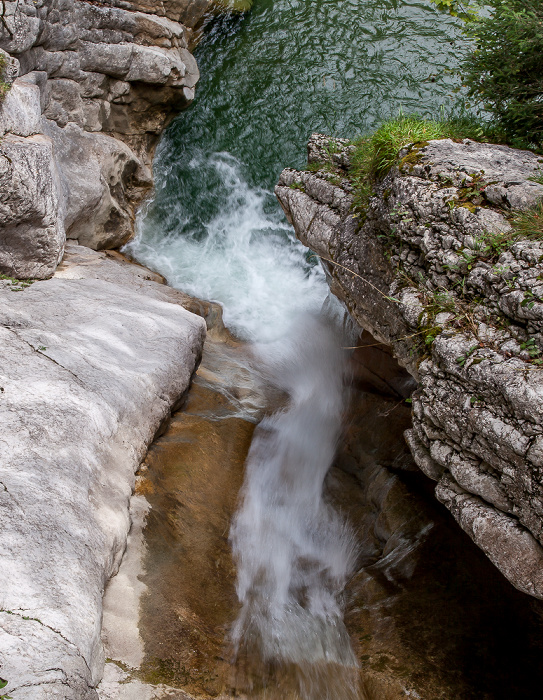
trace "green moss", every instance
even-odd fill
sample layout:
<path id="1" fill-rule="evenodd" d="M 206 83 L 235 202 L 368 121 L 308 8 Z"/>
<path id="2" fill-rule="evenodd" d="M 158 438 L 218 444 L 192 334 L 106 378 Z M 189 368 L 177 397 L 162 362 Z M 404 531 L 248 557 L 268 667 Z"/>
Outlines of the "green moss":
<path id="1" fill-rule="evenodd" d="M 399 161 L 398 166 L 399 170 L 402 171 L 407 167 L 410 173 L 412 171 L 414 166 L 422 162 L 422 149 L 428 145 L 429 141 L 424 141 L 413 144 L 410 148 L 406 156 Z"/>
<path id="2" fill-rule="evenodd" d="M 296 189 L 301 191 L 305 193 L 305 187 L 303 183 L 299 181 L 294 181 L 289 187 L 292 189 Z"/>
<path id="3" fill-rule="evenodd" d="M 6 66 L 7 60 L 4 54 L 0 53 L 0 104 L 11 87 L 4 79 L 4 70 Z"/>
<path id="4" fill-rule="evenodd" d="M 459 201 L 458 206 L 468 209 L 471 213 L 476 213 L 477 209 L 480 208 L 480 205 L 477 205 L 472 202 L 460 202 Z"/>
<path id="5" fill-rule="evenodd" d="M 33 284 L 35 280 L 30 279 L 22 280 L 5 275 L 0 273 L 0 280 L 8 281 L 10 285 L 9 288 L 12 291 L 21 291 Z"/>

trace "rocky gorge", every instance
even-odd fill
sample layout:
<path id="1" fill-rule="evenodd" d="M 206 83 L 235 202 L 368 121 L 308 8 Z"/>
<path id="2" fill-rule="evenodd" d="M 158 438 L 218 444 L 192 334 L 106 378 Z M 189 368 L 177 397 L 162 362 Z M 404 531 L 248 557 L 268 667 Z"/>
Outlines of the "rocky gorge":
<path id="1" fill-rule="evenodd" d="M 292 357 L 279 359 L 277 384 L 262 348 L 234 337 L 221 320 L 232 308 L 200 300 L 164 284 L 163 276 L 131 262 L 115 251 L 133 236 L 137 209 L 153 186 L 151 163 L 159 137 L 174 115 L 193 101 L 199 70 L 191 53 L 215 4 L 212 0 L 125 1 L 29 0 L 1 3 L 0 63 L 5 94 L 0 104 L 0 520 L 0 683 L 8 697 L 121 700 L 299 697 L 299 668 L 255 659 L 249 646 L 236 659 L 230 636 L 241 602 L 228 531 L 238 511 L 253 432 L 265 441 L 295 393 L 281 374 L 312 378 L 311 354 L 323 338 L 310 334 Z M 352 651 L 353 664 L 301 664 L 303 698 L 465 700 L 527 698 L 540 678 L 542 599 L 539 392 L 538 243 L 519 241 L 492 260 L 484 252 L 485 233 L 507 231 L 509 209 L 529 209 L 542 195 L 540 160 L 532 154 L 468 141 L 407 144 L 397 166 L 376 188 L 364 217 L 353 208 L 349 142 L 315 135 L 309 146 L 310 171 L 284 170 L 276 193 L 299 238 L 321 257 L 331 288 L 350 312 L 352 344 L 338 331 L 332 358 L 345 365 L 344 423 L 328 476 L 302 483 L 301 492 L 317 492 L 321 515 L 336 509 L 355 538 L 355 562 L 338 597 Z M 182 156 L 231 219 L 216 226 L 221 244 L 233 229 L 235 250 L 255 220 L 271 241 L 287 226 L 270 215 L 261 192 L 245 188 L 237 159 L 221 152 L 208 160 L 190 150 Z M 315 272 L 301 265 L 302 247 L 258 248 L 254 295 L 264 286 L 269 259 L 279 251 L 279 288 L 272 289 L 261 326 L 273 326 L 275 308 L 296 289 L 321 304 L 322 279 L 314 288 L 287 278 L 293 258 L 304 284 Z M 178 287 L 170 226 L 186 215 L 177 209 L 159 222 L 167 232 L 159 247 L 172 257 L 161 270 Z M 267 491 L 274 521 L 284 528 L 284 539 L 301 540 L 276 493 Z M 284 466 L 316 456 L 310 428 Z M 244 276 L 226 245 L 218 250 L 230 285 Z M 311 382 L 310 406 L 328 406 L 327 367 L 320 382 Z M 304 607 L 315 563 L 302 555 L 299 599 Z M 235 210 L 220 203 L 216 174 L 232 187 Z M 206 128 L 221 131 L 216 113 L 205 113 Z M 317 522 L 308 542 L 317 551 L 321 527 Z M 183 184 L 169 163 L 165 166 L 175 189 Z M 288 497 L 300 469 L 285 476 Z M 203 209 L 204 199 L 182 194 Z"/>

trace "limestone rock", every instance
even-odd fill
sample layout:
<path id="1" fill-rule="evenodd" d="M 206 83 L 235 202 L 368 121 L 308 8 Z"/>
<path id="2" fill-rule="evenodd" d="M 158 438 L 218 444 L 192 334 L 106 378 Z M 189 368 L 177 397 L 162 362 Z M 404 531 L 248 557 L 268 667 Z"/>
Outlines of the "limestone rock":
<path id="1" fill-rule="evenodd" d="M 197 27 L 211 10 L 216 3 L 216 0 L 161 0 L 157 2 L 150 0 L 103 0 L 104 5 L 108 4 L 114 6 L 140 10 L 146 13 L 153 13 L 180 22 L 191 29 Z"/>
<path id="2" fill-rule="evenodd" d="M 543 587 L 543 569 L 541 565 L 543 558 L 543 548 L 528 531 L 515 521 L 459 487 L 450 476 L 443 476 L 436 489 L 436 496 L 452 513 L 461 526 L 514 585 L 523 592 L 540 598 Z"/>
<path id="3" fill-rule="evenodd" d="M 166 124 L 194 99 L 199 70 L 188 48 L 191 33 L 179 20 L 185 9 L 194 15 L 205 11 L 204 4 L 178 2 L 167 9 L 150 6 L 143 12 L 127 3 L 98 2 L 90 3 L 79 0 L 7 0 L 3 3 L 0 25 L 0 50 L 4 59 L 3 78 L 11 87 L 0 107 L 0 137 L 5 136 L 0 147 L 5 156 L 17 158 L 0 167 L 3 177 L 11 177 L 11 171 L 30 170 L 29 206 L 20 206 L 22 194 L 17 176 L 2 192 L 1 226 L 6 227 L 0 248 L 0 269 L 13 276 L 44 278 L 51 274 L 62 254 L 64 233 L 95 249 L 121 247 L 133 234 L 134 212 L 151 186 L 150 166 L 154 148 Z M 35 157 L 37 137 L 51 149 L 42 179 L 27 165 Z M 25 137 L 13 154 L 12 137 Z M 23 215 L 19 223 L 12 216 L 19 206 Z M 24 142 L 33 147 L 25 157 Z M 57 216 L 52 213 L 51 201 L 58 210 Z M 33 260 L 32 240 L 36 248 Z"/>
<path id="4" fill-rule="evenodd" d="M 133 203 L 141 200 L 151 184 L 151 173 L 124 143 L 103 134 L 91 134 L 72 123 L 62 129 L 52 122 L 45 122 L 44 129 L 54 144 L 61 196 L 64 206 L 64 220 L 67 238 L 78 239 L 81 244 L 96 249 L 121 247 L 131 236 L 133 231 L 134 214 Z"/>
<path id="5" fill-rule="evenodd" d="M 103 657 L 100 641 L 101 599 L 105 583 L 119 565 L 129 528 L 128 503 L 134 483 L 134 472 L 154 434 L 185 391 L 200 355 L 205 332 L 205 322 L 174 303 L 145 295 L 146 288 L 126 287 L 99 279 L 54 279 L 36 283 L 15 294 L 13 285 L 6 282 L 0 292 L 0 412 L 3 429 L 0 447 L 0 506 L 2 511 L 0 587 L 2 591 L 0 621 L 1 676 L 9 681 L 5 691 L 16 700 L 44 697 L 96 699 L 94 688 L 102 675 Z"/>
<path id="6" fill-rule="evenodd" d="M 155 299 L 178 304 L 195 314 L 205 319 L 208 335 L 211 339 L 220 341 L 231 346 L 236 346 L 238 343 L 225 326 L 222 317 L 222 308 L 218 303 L 201 300 L 166 285 L 165 280 L 161 275 L 130 261 L 123 255 L 115 251 L 95 251 L 68 240 L 65 249 L 65 256 L 55 272 L 55 278 L 76 280 L 81 279 L 98 279 L 131 287 Z"/>
<path id="7" fill-rule="evenodd" d="M 356 322 L 393 350 L 395 356 L 419 383 L 413 397 L 413 426 L 405 435 L 417 465 L 427 476 L 439 482 L 436 493 L 465 530 L 518 589 L 543 599 L 543 580 L 536 570 L 543 570 L 543 481 L 541 476 L 543 433 L 543 375 L 532 361 L 543 353 L 543 244 L 538 241 L 518 241 L 496 255 L 485 248 L 487 236 L 511 229 L 507 217 L 511 210 L 526 210 L 543 198 L 543 185 L 536 181 L 543 171 L 543 159 L 530 152 L 467 140 L 458 143 L 448 139 L 407 146 L 399 153 L 399 164 L 376 186 L 362 221 L 349 210 L 352 194 L 347 172 L 351 147 L 339 140 L 331 149 L 329 137 L 312 136 L 308 150 L 312 163 L 327 162 L 327 167 L 312 173 L 284 170 L 275 191 L 299 238 L 322 256 L 332 291 L 343 300 Z M 459 491 L 450 496 L 451 484 Z"/>
<path id="8" fill-rule="evenodd" d="M 4 88 L 9 90 L 13 82 L 19 73 L 19 62 L 2 49 L 0 49 L 0 80 L 3 84 Z"/>
<path id="9" fill-rule="evenodd" d="M 24 138 L 7 134 L 0 142 L 0 227 L 2 231 L 0 250 L 0 271 L 11 276 L 24 279 L 30 278 L 44 279 L 52 275 L 63 254 L 65 238 L 64 223 L 59 213 L 58 178 L 55 165 L 51 140 L 41 134 Z"/>
<path id="10" fill-rule="evenodd" d="M 19 78 L 12 84 L 3 101 L 0 102 L 0 137 L 7 133 L 17 136 L 26 137 L 41 133 L 41 96 L 39 87 L 34 83 L 24 78 Z"/>

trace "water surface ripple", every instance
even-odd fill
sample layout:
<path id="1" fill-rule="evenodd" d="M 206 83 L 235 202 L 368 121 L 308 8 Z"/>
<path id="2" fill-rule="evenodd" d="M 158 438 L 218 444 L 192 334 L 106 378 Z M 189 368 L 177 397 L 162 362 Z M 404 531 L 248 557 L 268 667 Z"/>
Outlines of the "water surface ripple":
<path id="1" fill-rule="evenodd" d="M 228 16 L 214 23 L 196 52 L 202 75 L 194 104 L 171 125 L 160 144 L 155 161 L 156 193 L 140 218 L 138 236 L 128 249 L 135 257 L 164 273 L 171 284 L 195 295 L 223 303 L 227 324 L 244 337 L 268 340 L 281 336 L 292 310 L 317 309 L 326 293 L 324 279 L 290 229 L 272 193 L 279 172 L 285 166 L 304 167 L 307 137 L 313 131 L 351 137 L 375 128 L 383 118 L 403 111 L 429 115 L 451 106 L 453 80 L 447 71 L 455 65 L 458 22 L 418 0 L 257 0 L 251 13 L 243 17 Z"/>

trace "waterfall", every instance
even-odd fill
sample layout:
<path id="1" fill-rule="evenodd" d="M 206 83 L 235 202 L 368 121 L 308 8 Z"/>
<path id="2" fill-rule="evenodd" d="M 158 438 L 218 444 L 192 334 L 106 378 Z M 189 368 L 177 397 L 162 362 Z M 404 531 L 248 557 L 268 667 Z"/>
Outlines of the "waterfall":
<path id="1" fill-rule="evenodd" d="M 259 347 L 258 354 L 267 382 L 287 396 L 284 407 L 262 421 L 256 430 L 246 464 L 246 475 L 240 506 L 231 529 L 230 537 L 238 569 L 237 592 L 242 608 L 231 633 L 236 658 L 258 669 L 257 678 L 265 677 L 262 668 L 278 667 L 291 673 L 298 696 L 312 700 L 356 698 L 356 660 L 342 618 L 341 593 L 356 560 L 355 537 L 342 517 L 325 501 L 324 480 L 333 460 L 341 428 L 344 402 L 345 354 L 339 347 L 337 327 L 322 317 L 307 315 L 298 319 L 295 328 L 278 345 Z"/>

